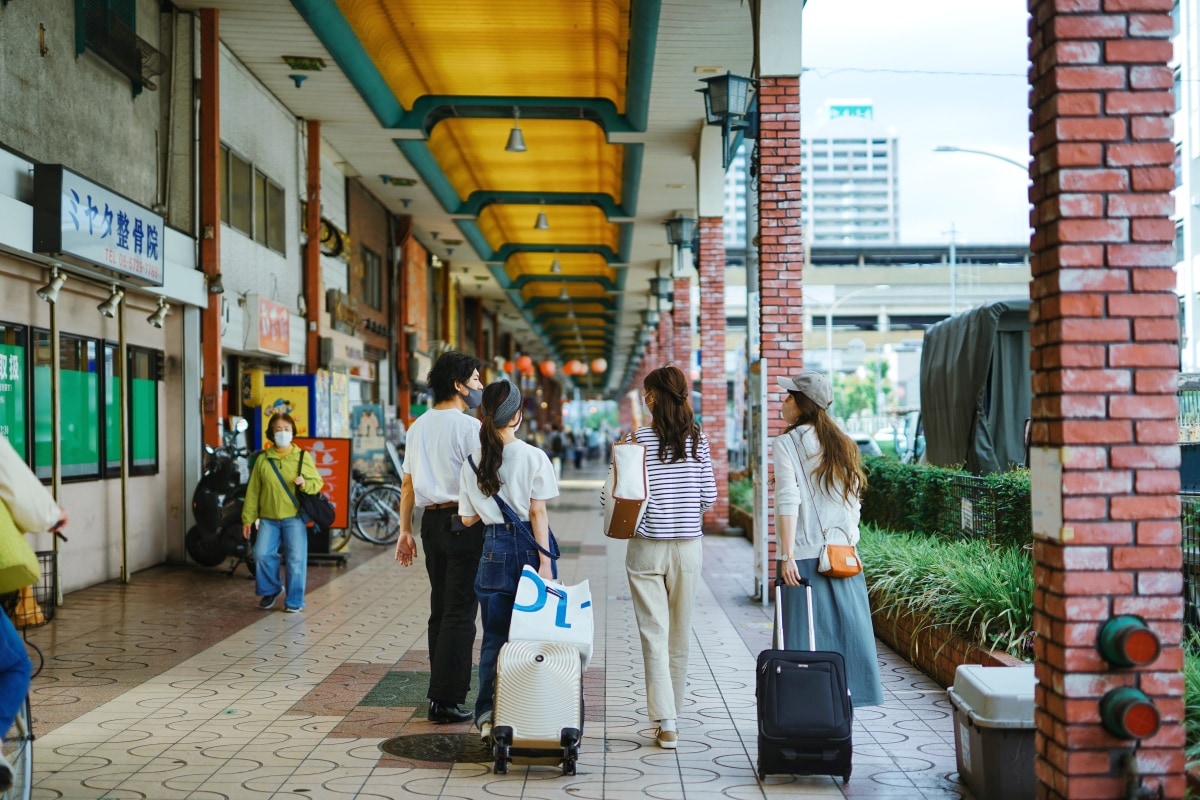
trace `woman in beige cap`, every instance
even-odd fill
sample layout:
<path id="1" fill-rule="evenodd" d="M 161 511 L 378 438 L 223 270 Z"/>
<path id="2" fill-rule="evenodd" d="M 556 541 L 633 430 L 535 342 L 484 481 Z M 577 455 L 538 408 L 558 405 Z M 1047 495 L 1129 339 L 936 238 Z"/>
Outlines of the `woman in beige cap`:
<path id="1" fill-rule="evenodd" d="M 790 378 L 779 377 L 778 383 L 786 392 L 780 414 L 789 427 L 773 443 L 777 545 L 777 574 L 788 586 L 798 586 L 803 576 L 812 586 L 816 649 L 841 652 L 845 660 L 853 706 L 877 705 L 883 701 L 875 642 L 864 576 L 861 572 L 850 578 L 829 578 L 817 572 L 818 558 L 826 533 L 834 537 L 834 543 L 845 543 L 838 528 L 853 545 L 859 538 L 860 495 L 867 485 L 857 446 L 839 427 L 827 411 L 833 400 L 832 388 L 823 374 L 807 369 Z M 800 592 L 785 592 L 784 618 L 789 633 L 786 643 L 789 649 L 807 649 L 807 627 L 798 619 L 805 612 Z"/>

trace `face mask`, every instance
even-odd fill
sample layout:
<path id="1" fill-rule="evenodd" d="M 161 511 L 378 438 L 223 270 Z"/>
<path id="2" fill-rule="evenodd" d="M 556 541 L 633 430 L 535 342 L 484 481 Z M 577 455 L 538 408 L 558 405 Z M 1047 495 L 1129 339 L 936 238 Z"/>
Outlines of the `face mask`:
<path id="1" fill-rule="evenodd" d="M 291 444 L 293 437 L 293 433 L 289 431 L 276 431 L 274 434 L 273 439 L 277 447 L 282 448 L 286 448 Z"/>
<path id="2" fill-rule="evenodd" d="M 468 392 L 464 397 L 465 400 L 469 409 L 475 409 L 481 406 L 482 400 L 483 390 L 468 387 Z"/>

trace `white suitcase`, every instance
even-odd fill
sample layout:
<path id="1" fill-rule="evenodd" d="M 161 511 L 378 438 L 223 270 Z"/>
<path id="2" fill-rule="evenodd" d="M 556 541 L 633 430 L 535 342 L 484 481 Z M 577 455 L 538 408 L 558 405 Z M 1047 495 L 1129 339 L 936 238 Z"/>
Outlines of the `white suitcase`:
<path id="1" fill-rule="evenodd" d="M 494 774 L 505 774 L 513 755 L 540 757 L 561 755 L 563 775 L 574 775 L 582 736 L 584 713 L 583 705 L 582 660 L 577 647 L 568 644 L 525 641 L 511 641 L 503 645 L 498 655 L 492 733 L 493 740 Z"/>

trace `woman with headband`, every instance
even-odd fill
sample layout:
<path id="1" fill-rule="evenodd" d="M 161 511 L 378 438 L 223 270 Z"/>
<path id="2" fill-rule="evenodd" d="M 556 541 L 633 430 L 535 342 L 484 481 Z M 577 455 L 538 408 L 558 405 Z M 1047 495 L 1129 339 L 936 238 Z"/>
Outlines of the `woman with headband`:
<path id="1" fill-rule="evenodd" d="M 682 707 L 686 686 L 691 620 L 702 563 L 702 514 L 714 505 L 717 493 L 707 438 L 701 431 L 690 404 L 690 383 L 682 371 L 673 366 L 663 366 L 649 373 L 643 382 L 644 400 L 652 416 L 652 424 L 635 430 L 633 438 L 645 446 L 649 496 L 643 519 L 627 547 L 626 568 L 642 646 L 649 718 L 657 723 L 656 741 L 661 748 L 674 749 L 678 741 L 677 716 Z"/>
<path id="2" fill-rule="evenodd" d="M 464 526 L 482 520 L 486 525 L 483 551 L 475 584 L 483 627 L 475 719 L 484 741 L 490 738 L 497 659 L 501 646 L 507 642 L 516 591 L 524 565 L 532 565 L 543 579 L 554 579 L 557 548 L 550 533 L 546 501 L 559 495 L 553 466 L 544 451 L 516 438 L 523 419 L 521 393 L 516 385 L 504 379 L 484 388 L 480 419 L 480 449 L 462 466 L 458 509 Z M 505 503 L 523 524 L 508 525 L 500 503 Z"/>

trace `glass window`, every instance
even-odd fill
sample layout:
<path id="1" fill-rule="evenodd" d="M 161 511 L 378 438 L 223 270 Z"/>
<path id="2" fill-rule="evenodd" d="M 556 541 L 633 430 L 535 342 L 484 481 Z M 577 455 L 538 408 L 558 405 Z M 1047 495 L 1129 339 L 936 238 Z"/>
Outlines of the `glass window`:
<path id="1" fill-rule="evenodd" d="M 248 235 L 252 232 L 251 222 L 252 206 L 251 208 L 252 167 L 248 162 L 231 152 L 229 156 L 229 206 L 230 210 L 229 223 L 232 227 Z"/>
<path id="2" fill-rule="evenodd" d="M 120 445 L 121 425 L 120 411 L 121 407 L 122 376 L 124 372 L 120 365 L 117 355 L 118 347 L 117 343 L 107 342 L 104 345 L 104 380 L 105 426 L 105 472 L 108 477 L 119 475 L 122 454 Z"/>
<path id="3" fill-rule="evenodd" d="M 219 174 L 222 184 L 220 192 L 220 211 L 221 219 L 228 223 L 230 210 L 229 207 L 229 190 L 228 186 L 229 176 L 229 149 L 223 144 L 220 149 Z"/>
<path id="4" fill-rule="evenodd" d="M 101 422 L 98 342 L 61 333 L 60 338 L 60 419 L 61 473 L 64 478 L 97 478 L 100 472 L 100 426 Z M 34 381 L 34 443 L 35 469 L 39 477 L 50 478 L 52 461 L 50 376 L 51 370 L 51 347 L 49 331 L 37 329 L 34 333 L 33 361 Z"/>
<path id="5" fill-rule="evenodd" d="M 361 294 L 363 301 L 370 307 L 377 310 L 382 309 L 382 266 L 380 256 L 364 247 L 362 251 L 363 268 Z"/>
<path id="6" fill-rule="evenodd" d="M 26 330 L 24 326 L 0 323 L 0 434 L 6 438 L 23 459 L 28 460 L 27 434 L 28 382 L 26 378 Z"/>
<path id="7" fill-rule="evenodd" d="M 128 351 L 130 404 L 130 433 L 129 437 L 130 459 L 130 469 L 133 474 L 152 474 L 158 471 L 159 378 L 163 354 L 159 351 L 133 347 Z"/>
<path id="8" fill-rule="evenodd" d="M 267 241 L 267 246 L 282 255 L 286 255 L 286 231 L 284 193 L 282 187 L 272 182 L 268 182 L 266 187 L 267 199 L 267 224 L 268 228 Z"/>
<path id="9" fill-rule="evenodd" d="M 267 182 L 266 176 L 258 170 L 254 170 L 254 190 L 253 197 L 254 219 L 254 241 L 265 245 L 267 241 L 267 194 L 266 190 Z"/>

